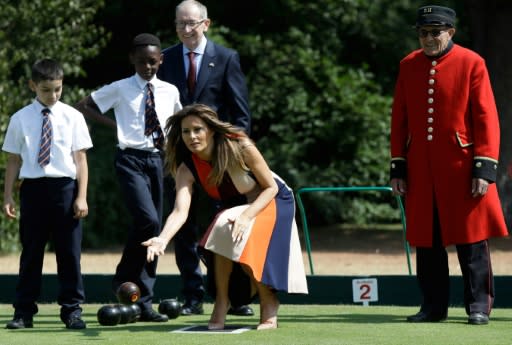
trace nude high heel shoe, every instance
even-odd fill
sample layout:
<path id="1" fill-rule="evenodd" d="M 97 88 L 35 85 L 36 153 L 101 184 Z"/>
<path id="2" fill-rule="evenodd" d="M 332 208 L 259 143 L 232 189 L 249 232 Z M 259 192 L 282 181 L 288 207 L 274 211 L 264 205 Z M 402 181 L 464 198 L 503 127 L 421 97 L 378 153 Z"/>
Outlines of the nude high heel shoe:
<path id="1" fill-rule="evenodd" d="M 264 330 L 277 329 L 278 327 L 277 316 L 274 316 L 262 322 L 258 325 L 256 329 L 259 330 Z"/>
<path id="2" fill-rule="evenodd" d="M 217 323 L 209 322 L 208 325 L 208 330 L 223 330 L 225 326 L 224 327 L 224 323 Z"/>
<path id="3" fill-rule="evenodd" d="M 222 304 L 218 303 L 215 303 L 213 312 L 208 323 L 208 330 L 221 330 L 225 328 L 225 323 L 227 311 L 229 307 L 229 303 L 228 305 L 219 306 Z M 220 319 L 221 321 L 218 320 Z"/>
<path id="4" fill-rule="evenodd" d="M 276 291 L 269 290 L 271 291 L 265 298 L 264 304 L 260 303 L 260 323 L 256 329 L 259 330 L 265 330 L 276 329 L 278 326 L 277 317 L 278 311 L 280 304 L 275 292 Z"/>

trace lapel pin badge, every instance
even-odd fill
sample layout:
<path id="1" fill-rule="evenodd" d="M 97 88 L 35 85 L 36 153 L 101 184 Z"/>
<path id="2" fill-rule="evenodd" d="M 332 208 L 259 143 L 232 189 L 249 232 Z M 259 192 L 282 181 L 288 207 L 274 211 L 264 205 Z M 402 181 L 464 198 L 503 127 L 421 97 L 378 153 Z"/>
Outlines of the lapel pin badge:
<path id="1" fill-rule="evenodd" d="M 208 66 L 210 67 L 214 67 L 216 65 L 212 62 L 210 62 Z"/>

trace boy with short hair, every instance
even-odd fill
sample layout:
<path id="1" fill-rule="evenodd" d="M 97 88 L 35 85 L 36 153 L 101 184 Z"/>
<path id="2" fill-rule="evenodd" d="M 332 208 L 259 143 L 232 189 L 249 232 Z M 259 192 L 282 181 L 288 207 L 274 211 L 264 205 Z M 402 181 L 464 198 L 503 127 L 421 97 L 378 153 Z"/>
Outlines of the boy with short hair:
<path id="1" fill-rule="evenodd" d="M 83 329 L 87 327 L 81 317 L 82 309 L 80 305 L 85 300 L 80 262 L 82 234 L 81 218 L 88 215 L 87 194 L 88 170 L 86 150 L 93 146 L 83 115 L 72 107 L 59 101 L 62 94 L 64 73 L 60 64 L 52 59 L 41 59 L 33 65 L 29 86 L 36 96 L 34 101 L 17 112 L 11 117 L 2 149 L 9 154 L 5 171 L 3 212 L 12 220 L 17 217 L 13 191 L 16 179 L 21 179 L 19 232 L 22 248 L 15 301 L 13 305 L 15 310 L 13 319 L 5 327 L 9 329 L 33 328 L 33 316 L 39 311 L 36 302 L 40 293 L 44 253 L 50 234 L 53 238 L 58 269 L 60 317 L 68 329 Z"/>
<path id="2" fill-rule="evenodd" d="M 147 263 L 145 249 L 140 243 L 160 233 L 163 208 L 163 129 L 169 117 L 182 108 L 177 88 L 173 85 L 158 79 L 156 74 L 162 61 L 160 40 L 152 34 L 143 33 L 136 36 L 133 40 L 129 58 L 135 69 L 135 74 L 131 77 L 116 81 L 97 90 L 80 102 L 77 107 L 89 119 L 117 128 L 118 146 L 115 162 L 116 170 L 127 207 L 133 218 L 133 229 L 129 235 L 114 277 L 112 285 L 114 292 L 123 282 L 130 281 L 136 283 L 141 288 L 141 296 L 138 302 L 141 309 L 140 321 L 153 322 L 167 322 L 169 317 L 158 313 L 152 309 L 153 288 L 156 278 L 156 262 Z M 101 115 L 113 108 L 116 121 Z"/>

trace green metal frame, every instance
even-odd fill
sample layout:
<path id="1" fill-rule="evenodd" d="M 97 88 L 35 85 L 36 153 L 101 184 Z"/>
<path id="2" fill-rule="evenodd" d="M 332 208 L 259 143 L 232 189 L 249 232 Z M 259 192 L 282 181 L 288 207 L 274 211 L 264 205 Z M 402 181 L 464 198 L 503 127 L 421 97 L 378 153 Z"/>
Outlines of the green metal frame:
<path id="1" fill-rule="evenodd" d="M 296 193 L 296 200 L 300 211 L 304 234 L 306 248 L 308 256 L 311 275 L 314 275 L 314 271 L 313 262 L 311 254 L 311 246 L 308 226 L 307 223 L 305 210 L 301 198 L 301 194 L 311 192 L 329 191 L 342 192 L 376 191 L 392 192 L 392 188 L 385 186 L 370 186 L 356 187 L 304 187 L 299 189 Z M 402 227 L 403 227 L 403 241 L 406 254 L 409 275 L 412 275 L 410 255 L 410 248 L 406 238 L 406 229 L 405 212 L 401 197 L 397 195 L 396 198 L 400 211 Z"/>

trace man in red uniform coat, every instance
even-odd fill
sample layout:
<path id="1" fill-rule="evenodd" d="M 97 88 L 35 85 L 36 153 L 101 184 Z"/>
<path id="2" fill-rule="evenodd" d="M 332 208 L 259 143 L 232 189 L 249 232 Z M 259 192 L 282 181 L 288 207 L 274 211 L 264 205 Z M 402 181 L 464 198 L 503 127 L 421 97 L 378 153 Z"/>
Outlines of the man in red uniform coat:
<path id="1" fill-rule="evenodd" d="M 406 196 L 407 240 L 416 247 L 417 261 L 417 277 L 423 297 L 421 308 L 418 313 L 407 318 L 408 322 L 436 322 L 446 319 L 449 300 L 449 276 L 446 246 L 455 244 L 464 282 L 464 300 L 469 324 L 487 324 L 494 299 L 494 290 L 488 238 L 508 235 L 495 183 L 499 150 L 499 120 L 488 73 L 483 59 L 478 54 L 451 42 L 455 31 L 455 10 L 439 6 L 423 6 L 418 11 L 416 26 L 421 48 L 411 53 L 401 61 L 392 110 L 391 139 L 391 183 L 394 193 Z"/>

